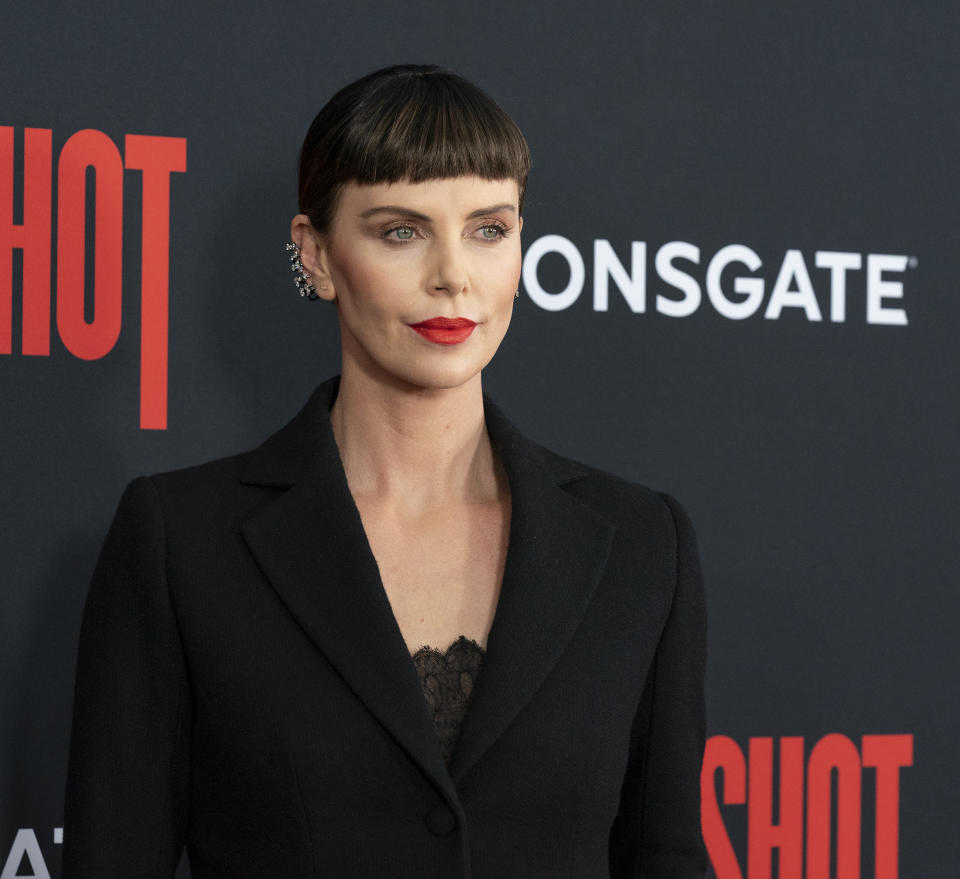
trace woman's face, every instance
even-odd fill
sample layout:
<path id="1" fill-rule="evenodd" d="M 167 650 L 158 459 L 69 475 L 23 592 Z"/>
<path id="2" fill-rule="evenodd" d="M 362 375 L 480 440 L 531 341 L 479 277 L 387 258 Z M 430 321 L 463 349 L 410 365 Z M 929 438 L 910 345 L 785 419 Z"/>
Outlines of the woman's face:
<path id="1" fill-rule="evenodd" d="M 477 377 L 496 351 L 508 328 L 521 270 L 520 230 L 523 222 L 518 213 L 518 184 L 514 180 L 490 181 L 469 176 L 420 182 L 367 185 L 348 184 L 343 188 L 330 229 L 318 241 L 316 257 L 327 297 L 337 299 L 345 372 L 355 366 L 384 381 L 423 388 L 452 388 Z"/>

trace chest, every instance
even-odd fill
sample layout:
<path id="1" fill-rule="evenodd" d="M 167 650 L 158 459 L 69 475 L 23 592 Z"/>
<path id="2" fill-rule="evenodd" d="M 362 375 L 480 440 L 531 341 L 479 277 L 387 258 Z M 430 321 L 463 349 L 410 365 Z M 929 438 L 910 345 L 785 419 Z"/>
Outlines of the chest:
<path id="1" fill-rule="evenodd" d="M 425 644 L 443 650 L 462 634 L 484 646 L 495 613 L 506 559 L 511 509 L 508 500 L 486 503 L 465 503 L 413 520 L 404 520 L 375 502 L 359 502 L 358 506 L 366 535 L 379 569 L 383 586 L 408 649 L 412 653 Z"/>

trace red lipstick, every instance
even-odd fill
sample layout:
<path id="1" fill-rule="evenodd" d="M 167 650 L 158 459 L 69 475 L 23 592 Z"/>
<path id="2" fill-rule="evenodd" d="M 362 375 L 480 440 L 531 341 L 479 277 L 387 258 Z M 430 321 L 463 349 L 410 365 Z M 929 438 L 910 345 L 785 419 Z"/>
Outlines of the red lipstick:
<path id="1" fill-rule="evenodd" d="M 431 342 L 442 345 L 455 345 L 463 342 L 472 334 L 477 322 L 464 318 L 454 318 L 436 317 L 431 319 L 414 324 L 409 325 L 412 329 Z"/>

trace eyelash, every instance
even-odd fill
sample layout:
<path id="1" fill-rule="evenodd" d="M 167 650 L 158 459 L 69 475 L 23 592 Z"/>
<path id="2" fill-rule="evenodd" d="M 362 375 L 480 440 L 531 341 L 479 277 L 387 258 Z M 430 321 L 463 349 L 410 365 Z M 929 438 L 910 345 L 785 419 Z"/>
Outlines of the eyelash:
<path id="1" fill-rule="evenodd" d="M 399 223 L 385 230 L 382 236 L 396 242 L 403 242 L 413 239 L 401 239 L 393 237 L 393 233 L 403 229 L 409 229 L 415 232 L 419 231 L 416 227 L 408 223 Z"/>
<path id="2" fill-rule="evenodd" d="M 509 235 L 511 230 L 504 224 L 498 221 L 493 221 L 495 222 L 487 223 L 480 227 L 481 230 L 490 228 L 495 229 L 499 232 L 495 239 L 486 239 L 489 240 L 499 240 L 505 238 Z"/>
<path id="3" fill-rule="evenodd" d="M 492 242 L 504 239 L 510 234 L 512 230 L 500 221 L 495 221 L 484 224 L 478 228 L 478 231 L 485 229 L 496 229 L 498 233 L 496 237 L 492 238 L 482 238 L 482 240 Z M 409 223 L 398 223 L 384 231 L 383 237 L 399 243 L 404 243 L 414 239 L 403 239 L 392 237 L 393 233 L 402 229 L 409 229 L 415 232 L 421 232 L 417 227 Z"/>

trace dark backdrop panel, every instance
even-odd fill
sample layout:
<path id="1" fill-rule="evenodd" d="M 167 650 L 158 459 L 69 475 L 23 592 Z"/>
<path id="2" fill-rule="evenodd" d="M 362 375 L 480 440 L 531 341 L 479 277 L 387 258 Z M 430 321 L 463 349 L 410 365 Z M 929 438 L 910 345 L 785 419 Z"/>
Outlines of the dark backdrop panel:
<path id="1" fill-rule="evenodd" d="M 750 738 L 803 736 L 806 756 L 827 734 L 913 736 L 914 760 L 899 773 L 900 875 L 953 876 L 958 862 L 956 774 L 957 564 L 955 560 L 958 410 L 957 322 L 958 122 L 957 14 L 950 3 L 737 3 L 481 4 L 274 4 L 268 13 L 221 3 L 131 9 L 128 5 L 8 4 L 4 9 L 0 125 L 14 128 L 14 219 L 22 221 L 25 128 L 50 129 L 55 226 L 58 158 L 69 137 L 91 127 L 108 135 L 123 157 L 126 134 L 186 138 L 186 172 L 170 175 L 168 407 L 166 430 L 140 429 L 142 174 L 123 171 L 122 326 L 113 350 L 94 361 L 77 358 L 58 336 L 54 301 L 49 355 L 23 354 L 22 253 L 12 251 L 11 351 L 0 355 L 0 579 L 0 699 L 0 864 L 14 848 L 59 874 L 58 844 L 76 637 L 88 578 L 122 487 L 132 477 L 238 451 L 257 443 L 296 411 L 316 383 L 338 369 L 333 311 L 295 296 L 282 246 L 295 205 L 296 155 L 308 121 L 336 88 L 373 68 L 403 60 L 450 65 L 487 88 L 521 124 L 535 153 L 523 234 L 526 248 L 548 234 L 568 238 L 585 264 L 583 291 L 568 307 L 551 312 L 522 289 L 511 333 L 485 377 L 486 387 L 527 433 L 564 453 L 676 494 L 697 524 L 710 600 L 709 733 L 730 736 L 747 755 Z M 707 297 L 707 267 L 716 252 L 732 243 L 751 248 L 763 264 L 754 272 L 733 264 L 720 282 L 731 302 L 737 277 L 764 279 L 763 303 L 743 321 L 722 316 Z M 611 279 L 607 311 L 595 309 L 594 247 L 608 240 L 625 271 L 646 282 L 646 311 L 635 312 Z M 764 318 L 787 251 L 799 251 L 822 321 L 795 304 Z M 870 254 L 903 257 L 903 269 L 881 276 L 903 291 L 880 302 L 906 314 L 906 326 L 868 322 Z M 701 305 L 683 318 L 663 313 L 686 296 L 656 266 L 657 253 L 672 241 L 696 246 L 699 262 L 674 260 L 701 292 Z M 859 254 L 863 268 L 848 273 L 845 321 L 831 321 L 831 278 L 815 259 L 823 251 Z M 723 808 L 727 830 L 745 874 L 750 803 Z M 548 298 L 568 285 L 569 264 L 555 252 L 539 261 L 536 278 Z M 873 772 L 864 770 L 864 877 L 872 876 Z M 646 244 L 646 265 L 631 264 L 632 242 Z M 803 296 L 804 278 L 795 274 L 784 289 Z M 55 228 L 51 276 L 57 289 Z"/>

